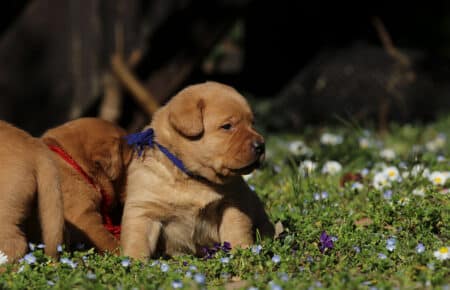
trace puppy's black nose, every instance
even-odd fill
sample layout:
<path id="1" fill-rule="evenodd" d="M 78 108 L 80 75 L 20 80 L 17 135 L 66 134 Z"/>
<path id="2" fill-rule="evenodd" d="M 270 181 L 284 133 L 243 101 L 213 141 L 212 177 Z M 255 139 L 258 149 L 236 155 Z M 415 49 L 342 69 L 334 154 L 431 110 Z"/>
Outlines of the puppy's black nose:
<path id="1" fill-rule="evenodd" d="M 257 155 L 262 155 L 265 151 L 265 144 L 264 142 L 256 141 L 256 140 L 252 142 L 252 147 L 254 151 Z"/>

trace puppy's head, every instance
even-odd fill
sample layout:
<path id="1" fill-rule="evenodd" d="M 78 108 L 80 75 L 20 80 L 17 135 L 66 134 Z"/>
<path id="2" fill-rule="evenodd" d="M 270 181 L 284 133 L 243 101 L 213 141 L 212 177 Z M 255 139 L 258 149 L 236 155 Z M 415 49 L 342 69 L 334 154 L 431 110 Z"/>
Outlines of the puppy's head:
<path id="1" fill-rule="evenodd" d="M 101 171 L 107 176 L 110 181 L 114 181 L 120 178 L 124 175 L 124 170 L 130 161 L 132 154 L 131 149 L 125 144 L 124 137 L 126 134 L 125 130 L 109 122 L 95 118 L 81 118 L 66 123 L 58 127 L 48 130 L 42 137 L 45 143 L 50 144 L 59 145 L 72 156 L 71 157 L 84 166 L 91 174 L 95 176 L 97 172 Z"/>
<path id="2" fill-rule="evenodd" d="M 264 138 L 253 129 L 254 118 L 250 108 L 244 97 L 231 87 L 215 82 L 208 82 L 190 86 L 181 91 L 156 113 L 151 125 L 154 129 L 157 141 L 171 150 L 183 161 L 188 170 L 213 182 L 224 183 L 230 177 L 248 173 L 259 166 L 264 158 Z"/>

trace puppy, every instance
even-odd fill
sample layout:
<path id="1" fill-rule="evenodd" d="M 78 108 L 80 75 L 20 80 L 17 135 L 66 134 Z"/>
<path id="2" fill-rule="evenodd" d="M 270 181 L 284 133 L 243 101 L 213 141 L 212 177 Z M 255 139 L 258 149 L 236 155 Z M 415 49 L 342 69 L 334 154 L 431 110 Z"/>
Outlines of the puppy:
<path id="1" fill-rule="evenodd" d="M 71 248 L 75 245 L 80 243 L 97 248 L 101 252 L 108 251 L 115 252 L 119 246 L 118 238 L 120 234 L 119 230 L 115 224 L 120 223 L 126 168 L 131 158 L 132 154 L 123 137 L 127 134 L 124 130 L 109 122 L 94 118 L 81 118 L 64 124 L 58 127 L 51 129 L 44 133 L 42 139 L 54 153 L 58 170 L 61 176 L 61 185 L 64 203 L 64 215 L 67 223 L 68 233 L 68 243 Z"/>
<path id="2" fill-rule="evenodd" d="M 140 133 L 130 136 L 129 143 L 137 146 L 138 152 L 131 162 L 128 171 L 126 195 L 122 225 L 121 243 L 124 255 L 143 260 L 159 254 L 172 255 L 185 253 L 201 255 L 203 247 L 211 246 L 215 242 L 229 242 L 232 247 L 245 247 L 253 243 L 256 229 L 263 236 L 273 237 L 274 230 L 257 195 L 247 185 L 240 176 L 250 172 L 257 167 L 264 158 L 264 138 L 253 129 L 253 115 L 245 99 L 234 88 L 215 82 L 207 82 L 186 87 L 155 113 L 153 120 L 147 129 Z"/>
<path id="3" fill-rule="evenodd" d="M 63 242 L 63 228 L 64 224 L 63 213 L 63 201 L 58 176 L 58 171 L 53 160 L 53 156 L 46 146 L 38 139 L 34 138 L 27 133 L 5 122 L 0 121 L 0 231 L 0 251 L 7 255 L 9 262 L 13 262 L 27 253 L 29 233 L 25 230 L 28 219 L 33 219 L 33 212 L 38 212 L 42 234 L 42 238 L 45 245 L 45 253 L 56 258 L 57 252 L 57 246 Z M 35 208 L 37 201 L 37 210 Z"/>

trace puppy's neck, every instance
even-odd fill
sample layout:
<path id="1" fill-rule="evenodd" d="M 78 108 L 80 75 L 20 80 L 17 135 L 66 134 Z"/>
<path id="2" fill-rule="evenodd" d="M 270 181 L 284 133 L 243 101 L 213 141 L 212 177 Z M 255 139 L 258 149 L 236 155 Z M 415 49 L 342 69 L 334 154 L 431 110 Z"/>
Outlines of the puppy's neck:
<path id="1" fill-rule="evenodd" d="M 187 170 L 180 170 L 179 166 L 175 166 L 173 161 L 168 158 L 167 154 L 164 154 L 157 146 L 153 146 L 152 151 L 155 156 L 159 156 L 158 161 L 162 162 L 167 167 L 181 175 L 182 179 L 190 178 L 197 180 L 202 183 L 205 183 L 211 186 L 223 185 L 231 182 L 235 176 L 231 177 L 226 174 L 222 174 L 218 173 L 216 168 L 211 167 L 211 164 L 206 164 L 200 160 L 193 161 L 194 154 L 187 149 L 192 149 L 192 145 L 188 143 L 193 141 L 191 140 L 184 145 L 185 139 L 175 138 L 173 135 L 178 133 L 170 129 L 166 129 L 161 126 L 155 126 L 160 128 L 155 134 L 155 143 L 161 145 L 166 148 L 183 163 L 183 167 Z M 169 140 L 178 140 L 178 142 L 174 148 Z M 186 152 L 175 149 L 177 148 L 184 148 Z"/>
<path id="2" fill-rule="evenodd" d="M 182 171 L 162 152 L 156 147 L 146 149 L 140 157 L 136 154 L 135 158 L 140 162 L 139 158 L 150 167 L 154 166 L 155 162 L 162 166 L 166 170 L 158 170 L 160 175 L 164 175 L 164 178 L 171 182 L 181 182 L 185 183 L 191 181 L 198 182 L 211 187 L 223 187 L 223 185 L 231 183 L 236 178 L 217 175 L 214 169 L 206 167 L 194 168 L 188 167 L 190 174 Z"/>

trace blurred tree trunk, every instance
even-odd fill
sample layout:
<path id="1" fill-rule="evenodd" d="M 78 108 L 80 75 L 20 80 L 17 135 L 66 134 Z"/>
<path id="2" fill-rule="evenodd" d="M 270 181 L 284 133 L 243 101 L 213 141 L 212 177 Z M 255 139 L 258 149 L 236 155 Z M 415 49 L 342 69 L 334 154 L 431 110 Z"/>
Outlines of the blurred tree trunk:
<path id="1" fill-rule="evenodd" d="M 10 1 L 3 3 L 2 7 L 2 11 L 0 14 L 1 15 L 0 20 L 0 35 L 12 25 L 23 11 L 29 1 L 27 0 L 16 0 L 14 1 Z"/>
<path id="2" fill-rule="evenodd" d="M 227 30 L 249 1 L 245 0 L 226 1 L 160 0 L 149 1 L 139 0 L 35 0 L 24 6 L 27 1 L 20 1 L 14 7 L 25 7 L 22 14 L 18 8 L 12 10 L 11 19 L 20 14 L 15 21 L 8 20 L 9 26 L 0 41 L 0 117 L 38 135 L 45 129 L 71 119 L 86 115 L 97 115 L 98 111 L 104 112 L 103 106 L 109 107 L 112 119 L 118 120 L 123 108 L 123 95 L 133 95 L 126 83 L 116 81 L 111 71 L 112 56 L 119 56 L 130 72 L 136 71 L 134 82 L 157 97 L 159 102 L 163 102 L 187 80 L 195 67 L 206 57 L 213 46 Z M 104 94 L 107 99 L 103 103 L 99 100 Z"/>

